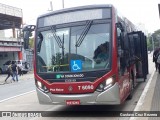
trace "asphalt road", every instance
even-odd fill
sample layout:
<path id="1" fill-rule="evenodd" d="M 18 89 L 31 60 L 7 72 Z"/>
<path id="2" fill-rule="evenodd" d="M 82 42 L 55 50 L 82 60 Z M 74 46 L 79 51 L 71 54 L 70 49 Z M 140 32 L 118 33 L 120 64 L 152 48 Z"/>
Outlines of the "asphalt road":
<path id="1" fill-rule="evenodd" d="M 150 63 L 149 74 L 147 77 L 148 79 L 144 83 L 143 80 L 137 85 L 135 90 L 134 91 L 133 97 L 131 100 L 127 100 L 124 104 L 115 106 L 100 105 L 98 106 L 72 106 L 52 105 L 39 105 L 35 89 L 33 74 L 23 76 L 18 83 L 13 83 L 2 85 L 0 85 L 0 111 L 52 111 L 47 114 L 50 116 L 54 116 L 54 119 L 53 117 L 49 117 L 35 118 L 36 117 L 27 118 L 25 119 L 38 120 L 48 120 L 52 119 L 61 120 L 74 120 L 76 119 L 81 120 L 83 119 L 88 120 L 92 119 L 95 120 L 99 119 L 120 120 L 127 120 L 130 118 L 126 117 L 109 117 L 109 119 L 106 115 L 107 112 L 112 111 L 133 111 L 136 106 L 139 99 L 144 89 L 146 84 L 152 73 L 154 68 L 154 64 Z M 2 78 L 5 78 L 5 76 L 0 76 L 1 84 L 2 82 Z M 152 60 L 152 56 L 150 54 L 149 60 L 151 61 Z"/>
<path id="2" fill-rule="evenodd" d="M 34 80 L 33 77 L 33 73 L 29 74 L 31 73 L 27 74 L 22 75 L 24 76 L 19 76 L 19 80 L 18 82 L 14 82 L 10 83 L 11 80 L 12 82 L 11 77 L 9 79 L 8 77 L 7 84 L 3 84 L 5 79 L 7 75 L 8 74 L 4 74 L 0 76 L 0 101 L 2 101 L 6 99 L 12 98 L 18 95 L 23 94 L 27 92 L 29 92 L 35 90 Z"/>

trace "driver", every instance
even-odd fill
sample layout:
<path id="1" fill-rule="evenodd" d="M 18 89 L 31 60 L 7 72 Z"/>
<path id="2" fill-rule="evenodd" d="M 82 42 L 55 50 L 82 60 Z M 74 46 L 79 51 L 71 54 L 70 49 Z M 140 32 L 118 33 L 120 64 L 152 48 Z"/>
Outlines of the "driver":
<path id="1" fill-rule="evenodd" d="M 109 56 L 108 57 L 109 53 L 108 55 L 109 49 L 108 51 L 109 46 L 109 43 L 108 42 L 104 42 L 106 43 L 99 45 L 101 46 L 97 46 L 99 47 L 95 50 L 93 60 L 94 58 L 96 62 L 99 61 L 99 62 L 106 61 L 107 60 Z"/>

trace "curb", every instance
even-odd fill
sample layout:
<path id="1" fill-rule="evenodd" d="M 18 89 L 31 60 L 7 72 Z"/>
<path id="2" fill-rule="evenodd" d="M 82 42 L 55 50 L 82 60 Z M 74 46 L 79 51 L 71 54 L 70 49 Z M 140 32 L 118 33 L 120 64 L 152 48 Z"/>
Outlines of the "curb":
<path id="1" fill-rule="evenodd" d="M 155 71 L 156 70 L 154 70 L 151 75 L 142 93 L 140 98 L 139 99 L 137 104 L 134 110 L 135 111 L 150 111 L 151 109 L 152 101 L 154 93 L 156 83 L 157 79 L 156 80 L 157 74 Z M 128 120 L 148 120 L 148 117 L 130 117 L 130 119 Z"/>

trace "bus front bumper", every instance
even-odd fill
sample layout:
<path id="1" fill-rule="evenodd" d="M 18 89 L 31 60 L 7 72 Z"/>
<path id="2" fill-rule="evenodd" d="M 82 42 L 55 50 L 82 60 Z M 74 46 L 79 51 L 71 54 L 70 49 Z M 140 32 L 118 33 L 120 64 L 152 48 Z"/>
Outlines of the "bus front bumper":
<path id="1" fill-rule="evenodd" d="M 94 93 L 84 94 L 59 94 L 45 93 L 40 90 L 37 87 L 37 93 L 40 105 L 41 104 L 53 104 L 62 105 L 66 105 L 66 100 L 80 100 L 80 105 L 92 105 L 96 104 L 98 105 L 102 104 L 111 105 L 115 105 L 120 104 L 120 96 L 119 87 L 117 83 L 116 82 L 113 86 L 106 90 L 102 92 L 99 92 L 95 91 Z"/>

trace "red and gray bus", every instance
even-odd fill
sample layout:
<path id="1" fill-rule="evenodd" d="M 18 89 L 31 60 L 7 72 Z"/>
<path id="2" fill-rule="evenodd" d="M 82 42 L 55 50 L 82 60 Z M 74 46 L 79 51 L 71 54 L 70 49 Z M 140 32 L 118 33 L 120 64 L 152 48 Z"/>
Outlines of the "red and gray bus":
<path id="1" fill-rule="evenodd" d="M 36 26 L 31 25 L 24 27 L 23 31 L 24 35 L 24 48 L 28 49 L 29 34 L 33 31 L 35 31 L 34 58 L 34 74 L 37 94 L 40 104 L 51 104 L 74 105 L 91 105 L 98 104 L 115 105 L 123 103 L 128 98 L 132 98 L 133 91 L 140 77 L 145 81 L 148 73 L 148 62 L 146 38 L 143 32 L 137 30 L 137 28 L 126 18 L 120 16 L 114 6 L 110 5 L 90 5 L 88 6 L 84 6 L 69 8 L 51 12 L 38 17 Z"/>

